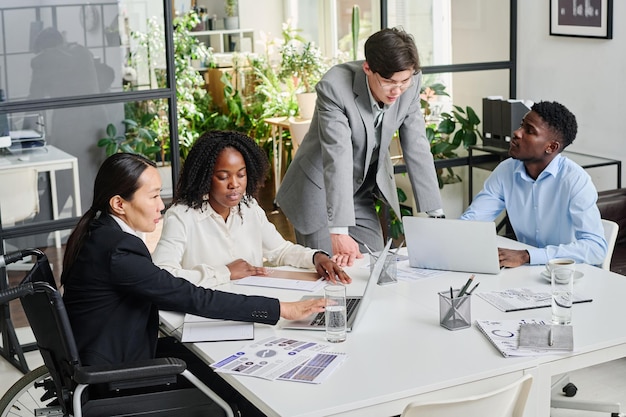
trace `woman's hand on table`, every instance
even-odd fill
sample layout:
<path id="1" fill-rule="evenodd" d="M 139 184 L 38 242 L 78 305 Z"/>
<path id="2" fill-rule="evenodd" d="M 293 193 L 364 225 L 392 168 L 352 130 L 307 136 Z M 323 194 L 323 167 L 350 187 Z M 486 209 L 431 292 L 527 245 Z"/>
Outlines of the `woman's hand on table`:
<path id="1" fill-rule="evenodd" d="M 265 276 L 269 274 L 269 271 L 264 267 L 257 267 L 248 263 L 248 262 L 242 259 L 238 259 L 225 266 L 230 270 L 230 279 L 235 280 L 243 278 L 250 276 Z"/>
<path id="2" fill-rule="evenodd" d="M 317 252 L 314 257 L 314 262 L 317 273 L 326 280 L 334 283 L 350 284 L 352 281 L 351 277 L 335 262 L 326 254 L 322 252 Z"/>
<path id="3" fill-rule="evenodd" d="M 305 318 L 314 313 L 319 313 L 325 311 L 325 299 L 323 298 L 314 299 L 294 302 L 280 302 L 280 316 L 285 319 L 290 320 L 300 320 Z"/>

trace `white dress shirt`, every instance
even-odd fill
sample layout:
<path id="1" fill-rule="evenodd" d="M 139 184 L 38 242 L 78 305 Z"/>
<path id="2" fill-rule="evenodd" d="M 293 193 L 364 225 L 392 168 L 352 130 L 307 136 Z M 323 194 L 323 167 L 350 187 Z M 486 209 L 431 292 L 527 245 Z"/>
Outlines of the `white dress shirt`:
<path id="1" fill-rule="evenodd" d="M 250 207 L 241 202 L 241 216 L 237 208 L 232 208 L 226 222 L 207 202 L 201 209 L 191 209 L 183 204 L 174 205 L 166 211 L 161 237 L 152 256 L 154 263 L 172 273 L 202 287 L 211 288 L 230 280 L 230 272 L 226 265 L 238 259 L 242 259 L 255 266 L 271 265 L 276 266 L 287 265 L 302 268 L 313 268 L 313 254 L 317 251 L 297 245 L 284 239 L 268 219 L 264 211 L 255 200 L 251 200 Z"/>

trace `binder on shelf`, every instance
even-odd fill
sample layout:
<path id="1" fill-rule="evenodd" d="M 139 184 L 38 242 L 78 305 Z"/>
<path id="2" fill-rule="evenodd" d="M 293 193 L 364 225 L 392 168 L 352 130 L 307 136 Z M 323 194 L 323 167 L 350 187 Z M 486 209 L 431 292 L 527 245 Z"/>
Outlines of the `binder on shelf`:
<path id="1" fill-rule="evenodd" d="M 484 143 L 486 146 L 503 147 L 509 147 L 501 145 L 503 141 L 502 138 L 502 100 L 498 98 L 499 99 L 491 99 L 491 112 L 492 134 L 491 138 L 489 140 L 485 140 Z"/>
<path id="2" fill-rule="evenodd" d="M 507 148 L 514 131 L 519 127 L 523 118 L 530 109 L 520 100 L 510 100 L 502 102 L 502 116 L 501 120 L 502 122 L 501 126 L 502 130 L 502 139 L 505 143 Z"/>
<path id="3" fill-rule="evenodd" d="M 492 107 L 494 100 L 488 97 L 482 99 L 483 109 L 482 128 L 483 126 L 483 139 L 491 139 L 493 135 Z"/>

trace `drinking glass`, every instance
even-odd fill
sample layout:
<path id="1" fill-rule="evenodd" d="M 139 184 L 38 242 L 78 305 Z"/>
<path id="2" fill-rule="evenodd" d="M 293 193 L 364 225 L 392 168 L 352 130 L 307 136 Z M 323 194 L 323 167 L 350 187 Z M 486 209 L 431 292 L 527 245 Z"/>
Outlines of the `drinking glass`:
<path id="1" fill-rule="evenodd" d="M 345 287 L 341 284 L 329 284 L 324 287 L 326 304 L 325 309 L 325 322 L 326 338 L 329 342 L 336 343 L 342 342 L 346 340 L 346 294 Z"/>
<path id="2" fill-rule="evenodd" d="M 575 269 L 572 265 L 552 268 L 551 275 L 551 282 L 552 298 L 551 302 L 552 314 L 552 323 L 560 325 L 570 325 L 572 320 L 573 286 Z"/>

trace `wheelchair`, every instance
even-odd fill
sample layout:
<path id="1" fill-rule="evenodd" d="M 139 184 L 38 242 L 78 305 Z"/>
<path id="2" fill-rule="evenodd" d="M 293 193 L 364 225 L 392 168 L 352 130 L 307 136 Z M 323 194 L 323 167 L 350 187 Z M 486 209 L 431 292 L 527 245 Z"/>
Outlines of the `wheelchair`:
<path id="1" fill-rule="evenodd" d="M 161 358 L 109 366 L 82 366 L 63 301 L 57 287 L 46 255 L 38 249 L 28 249 L 0 256 L 0 267 L 15 262 L 34 254 L 36 261 L 19 285 L 0 292 L 0 305 L 19 298 L 36 340 L 44 365 L 26 374 L 11 387 L 0 400 L 0 417 L 11 416 L 66 416 L 83 417 L 144 416 L 222 416 L 233 417 L 233 411 L 226 402 L 186 369 L 186 362 L 177 358 Z M 180 377 L 189 382 L 185 384 L 176 384 Z M 95 396 L 89 386 L 99 388 Z"/>

